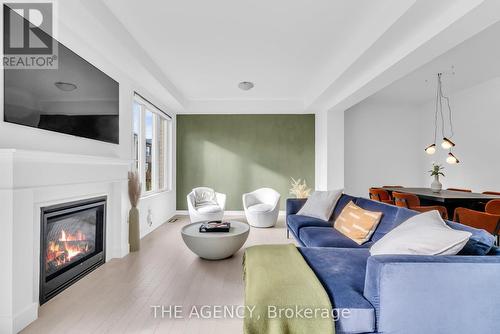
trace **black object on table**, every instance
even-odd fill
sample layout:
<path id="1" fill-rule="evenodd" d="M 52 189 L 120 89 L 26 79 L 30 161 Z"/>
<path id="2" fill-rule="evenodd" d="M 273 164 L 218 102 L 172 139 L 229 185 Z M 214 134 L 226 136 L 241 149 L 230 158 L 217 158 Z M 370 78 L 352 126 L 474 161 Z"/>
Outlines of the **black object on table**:
<path id="1" fill-rule="evenodd" d="M 200 225 L 199 230 L 200 233 L 223 232 L 229 232 L 230 230 L 230 222 L 214 221 L 210 221 Z"/>

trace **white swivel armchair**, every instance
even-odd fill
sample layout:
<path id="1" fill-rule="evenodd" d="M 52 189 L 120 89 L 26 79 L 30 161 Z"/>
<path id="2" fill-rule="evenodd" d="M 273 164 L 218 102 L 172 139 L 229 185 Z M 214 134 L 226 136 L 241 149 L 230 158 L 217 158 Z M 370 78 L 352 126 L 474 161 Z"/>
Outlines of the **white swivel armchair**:
<path id="1" fill-rule="evenodd" d="M 279 212 L 280 204 L 280 194 L 272 188 L 261 188 L 250 193 L 243 194 L 242 198 L 245 214 L 248 222 L 251 226 L 264 228 L 273 226 L 276 224 Z"/>
<path id="2" fill-rule="evenodd" d="M 199 222 L 217 220 L 223 220 L 226 200 L 226 195 L 221 193 L 216 193 L 213 189 L 205 187 L 199 187 L 192 190 L 187 196 L 187 201 L 190 219 L 192 223 Z"/>

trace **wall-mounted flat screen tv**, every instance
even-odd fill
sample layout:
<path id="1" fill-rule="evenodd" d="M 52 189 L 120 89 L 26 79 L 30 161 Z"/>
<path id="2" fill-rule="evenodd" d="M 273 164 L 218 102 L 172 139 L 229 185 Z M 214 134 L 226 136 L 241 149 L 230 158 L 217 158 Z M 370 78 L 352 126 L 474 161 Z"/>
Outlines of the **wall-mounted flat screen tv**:
<path id="1" fill-rule="evenodd" d="M 118 144 L 119 140 L 119 84 L 107 75 L 57 41 L 58 49 L 58 69 L 4 69 L 4 121 L 31 127 Z"/>

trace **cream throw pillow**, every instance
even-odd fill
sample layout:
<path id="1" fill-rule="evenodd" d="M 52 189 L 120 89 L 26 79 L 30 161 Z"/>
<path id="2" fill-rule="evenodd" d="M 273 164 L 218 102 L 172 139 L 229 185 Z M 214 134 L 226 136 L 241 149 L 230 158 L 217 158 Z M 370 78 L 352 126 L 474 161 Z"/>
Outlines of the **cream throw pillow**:
<path id="1" fill-rule="evenodd" d="M 339 190 L 327 191 L 316 191 L 311 194 L 304 205 L 299 211 L 296 215 L 301 215 L 321 219 L 327 221 L 329 220 L 338 201 L 343 192 L 343 189 Z"/>
<path id="2" fill-rule="evenodd" d="M 382 212 L 375 212 L 366 210 L 356 205 L 351 200 L 344 208 L 334 224 L 335 229 L 358 244 L 361 245 L 369 240 L 374 232 L 380 221 L 382 216 Z"/>
<path id="3" fill-rule="evenodd" d="M 195 202 L 195 207 L 201 207 L 211 205 L 218 205 L 215 191 L 213 189 L 205 187 L 199 187 L 194 190 Z"/>
<path id="4" fill-rule="evenodd" d="M 371 255 L 405 254 L 408 255 L 456 255 L 465 245 L 472 234 L 469 232 L 454 230 L 445 223 L 438 211 L 434 210 L 416 215 L 410 218 L 392 230 L 375 243 L 370 250 Z"/>

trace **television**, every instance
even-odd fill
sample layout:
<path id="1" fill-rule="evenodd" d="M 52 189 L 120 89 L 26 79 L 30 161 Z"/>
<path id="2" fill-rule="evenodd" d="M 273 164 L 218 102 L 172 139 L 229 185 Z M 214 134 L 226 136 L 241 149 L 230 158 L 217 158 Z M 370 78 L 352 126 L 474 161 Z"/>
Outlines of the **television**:
<path id="1" fill-rule="evenodd" d="M 58 66 L 54 69 L 20 69 L 4 68 L 4 121 L 21 125 L 117 144 L 119 143 L 119 83 L 57 41 L 53 40 L 57 45 Z"/>

